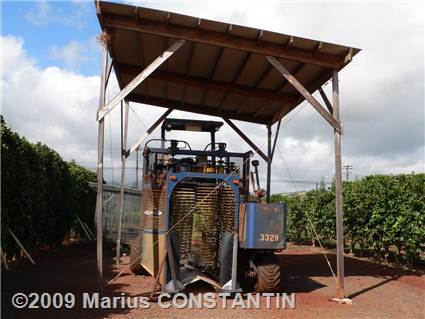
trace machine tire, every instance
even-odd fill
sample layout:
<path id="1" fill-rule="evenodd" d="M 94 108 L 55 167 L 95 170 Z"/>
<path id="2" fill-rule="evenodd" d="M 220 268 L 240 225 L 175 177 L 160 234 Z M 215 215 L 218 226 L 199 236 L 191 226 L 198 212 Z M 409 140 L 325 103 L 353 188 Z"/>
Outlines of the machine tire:
<path id="1" fill-rule="evenodd" d="M 269 254 L 262 254 L 256 256 L 255 262 L 257 270 L 257 282 L 255 287 L 257 292 L 275 292 L 279 290 L 281 283 L 281 276 L 280 265 L 275 255 Z"/>
<path id="2" fill-rule="evenodd" d="M 141 241 L 141 235 L 138 235 L 137 237 L 129 242 L 130 252 L 130 271 L 137 275 L 144 275 L 147 273 L 144 268 L 140 263 L 140 260 L 136 261 L 135 260 L 139 258 L 141 254 L 141 246 L 142 248 Z"/>

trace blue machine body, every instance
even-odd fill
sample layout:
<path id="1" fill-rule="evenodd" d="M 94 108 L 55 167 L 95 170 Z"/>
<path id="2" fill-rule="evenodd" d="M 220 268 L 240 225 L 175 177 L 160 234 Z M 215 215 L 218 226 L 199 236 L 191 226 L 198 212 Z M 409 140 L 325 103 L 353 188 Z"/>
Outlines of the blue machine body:
<path id="1" fill-rule="evenodd" d="M 242 236 L 241 247 L 247 249 L 284 249 L 286 246 L 286 215 L 287 211 L 285 203 L 247 203 L 241 205 L 241 209 L 240 209 L 243 221 L 243 232 Z"/>

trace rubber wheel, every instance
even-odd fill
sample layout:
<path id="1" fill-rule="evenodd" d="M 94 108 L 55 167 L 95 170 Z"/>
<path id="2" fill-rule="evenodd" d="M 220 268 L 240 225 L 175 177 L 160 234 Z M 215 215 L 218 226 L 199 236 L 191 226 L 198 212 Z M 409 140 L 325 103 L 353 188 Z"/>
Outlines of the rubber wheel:
<path id="1" fill-rule="evenodd" d="M 281 275 L 280 266 L 278 260 L 276 256 L 271 254 L 262 254 L 255 257 L 255 262 L 257 269 L 257 282 L 255 287 L 257 292 L 275 292 L 280 289 L 281 281 Z"/>
<path id="2" fill-rule="evenodd" d="M 140 263 L 141 247 L 141 236 L 139 235 L 134 239 L 129 242 L 130 254 L 130 270 L 135 274 L 139 275 L 143 275 L 147 274 L 146 270 L 144 268 Z"/>

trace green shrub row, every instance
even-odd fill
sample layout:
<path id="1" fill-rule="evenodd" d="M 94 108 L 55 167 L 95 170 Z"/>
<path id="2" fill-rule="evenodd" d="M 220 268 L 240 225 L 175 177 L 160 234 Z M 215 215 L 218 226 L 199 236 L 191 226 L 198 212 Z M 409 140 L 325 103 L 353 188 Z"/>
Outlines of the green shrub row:
<path id="1" fill-rule="evenodd" d="M 345 246 L 353 252 L 362 255 L 367 252 L 378 258 L 389 260 L 404 264 L 414 264 L 425 251 L 425 174 L 403 174 L 399 175 L 376 175 L 368 176 L 356 181 L 343 183 L 343 201 Z M 335 245 L 335 189 L 322 186 L 318 189 L 294 196 L 273 195 L 272 201 L 285 201 L 288 205 L 288 219 L 287 232 L 288 240 L 296 242 L 315 242 L 315 237 L 308 216 L 321 241 L 329 245 Z"/>
<path id="2" fill-rule="evenodd" d="M 88 185 L 88 181 L 96 181 L 96 175 L 73 162 L 65 162 L 57 152 L 40 143 L 33 144 L 10 129 L 1 117 L 1 215 L 2 219 L 1 228 L 1 246 L 4 252 L 10 257 L 18 254 L 20 250 L 10 235 L 8 228 L 18 237 L 27 250 L 42 249 L 60 245 L 77 223 L 77 215 L 93 229 L 95 205 L 95 193 Z M 81 233 L 83 229 L 78 225 L 75 230 Z"/>

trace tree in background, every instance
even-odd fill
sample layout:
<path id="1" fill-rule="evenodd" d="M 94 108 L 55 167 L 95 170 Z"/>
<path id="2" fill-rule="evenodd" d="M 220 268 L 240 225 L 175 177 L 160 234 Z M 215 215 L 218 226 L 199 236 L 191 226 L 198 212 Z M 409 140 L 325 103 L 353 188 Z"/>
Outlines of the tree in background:
<path id="1" fill-rule="evenodd" d="M 95 201 L 95 193 L 88 185 L 89 181 L 96 181 L 96 174 L 78 165 L 74 162 L 68 163 L 63 160 L 57 152 L 40 143 L 31 143 L 11 130 L 5 123 L 1 116 L 1 173 L 2 249 L 10 257 L 19 253 L 19 248 L 9 235 L 8 228 L 12 230 L 27 249 L 32 250 L 59 246 L 69 234 L 76 221 L 77 216 L 88 223 L 89 227 L 93 225 L 93 220 Z M 82 231 L 79 227 L 75 227 L 76 231 Z"/>
<path id="2" fill-rule="evenodd" d="M 344 230 L 345 234 L 345 243 L 352 253 L 357 252 L 362 256 L 366 250 L 378 258 L 389 260 L 391 254 L 394 258 L 396 263 L 411 265 L 420 260 L 420 255 L 425 253 L 425 174 L 413 174 L 387 175 L 374 175 L 350 182 L 344 182 L 343 189 Z M 327 188 L 323 187 L 301 194 L 290 196 L 274 195 L 271 200 L 285 202 L 288 207 L 288 215 L 287 236 L 290 241 L 302 243 L 309 242 L 314 243 L 316 237 L 313 232 L 308 217 L 322 242 L 333 247 L 335 243 L 335 197 L 334 186 Z"/>

